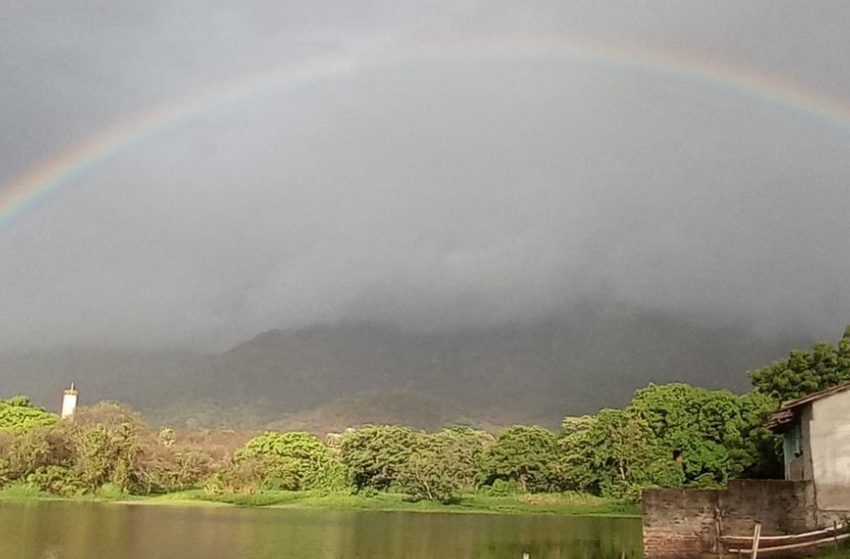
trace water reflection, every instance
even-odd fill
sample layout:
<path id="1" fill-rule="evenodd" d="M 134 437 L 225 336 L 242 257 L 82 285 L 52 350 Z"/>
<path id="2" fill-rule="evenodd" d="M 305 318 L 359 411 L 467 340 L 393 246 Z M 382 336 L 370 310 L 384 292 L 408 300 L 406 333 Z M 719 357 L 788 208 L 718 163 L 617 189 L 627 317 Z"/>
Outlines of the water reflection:
<path id="1" fill-rule="evenodd" d="M 316 559 L 521 559 L 524 550 L 533 559 L 639 559 L 641 546 L 640 521 L 633 519 L 402 513 L 312 510 L 216 508 L 160 506 L 133 506 L 87 503 L 41 503 L 24 505 L 0 504 L 0 557 L 22 559 Z"/>

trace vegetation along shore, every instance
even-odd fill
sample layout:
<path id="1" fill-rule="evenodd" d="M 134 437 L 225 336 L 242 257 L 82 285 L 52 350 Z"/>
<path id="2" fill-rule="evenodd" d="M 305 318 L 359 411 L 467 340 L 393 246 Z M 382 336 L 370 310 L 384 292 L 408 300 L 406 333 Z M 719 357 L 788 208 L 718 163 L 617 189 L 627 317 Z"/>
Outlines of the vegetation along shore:
<path id="1" fill-rule="evenodd" d="M 325 441 L 305 432 L 236 433 L 231 431 L 178 432 L 168 427 L 151 428 L 131 409 L 109 401 L 78 409 L 72 418 L 63 420 L 19 396 L 0 401 L 0 501 L 26 501 L 54 498 L 152 504 L 185 503 L 288 507 L 316 507 L 459 512 L 636 515 L 640 491 L 647 486 L 686 487 L 717 487 L 736 477 L 781 477 L 780 443 L 762 424 L 783 400 L 798 397 L 850 379 L 850 327 L 836 346 L 824 342 L 749 373 L 754 389 L 746 395 L 679 384 L 651 385 L 639 390 L 624 409 L 604 409 L 593 415 L 565 418 L 558 433 L 536 426 L 511 426 L 496 435 L 464 424 L 429 433 L 397 425 L 366 425 L 328 436 Z"/>

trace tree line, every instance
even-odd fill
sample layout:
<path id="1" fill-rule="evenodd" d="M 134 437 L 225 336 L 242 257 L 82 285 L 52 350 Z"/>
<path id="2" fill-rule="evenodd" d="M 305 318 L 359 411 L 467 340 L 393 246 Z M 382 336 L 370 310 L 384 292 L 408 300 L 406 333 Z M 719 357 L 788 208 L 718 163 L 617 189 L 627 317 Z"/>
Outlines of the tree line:
<path id="1" fill-rule="evenodd" d="M 369 425 L 329 436 L 324 441 L 306 432 L 268 432 L 255 436 L 233 451 L 225 445 L 176 433 L 170 428 L 150 429 L 136 412 L 118 404 L 106 402 L 79 409 L 72 420 L 65 420 L 34 406 L 23 396 L 0 401 L 0 487 L 21 484 L 62 496 L 96 493 L 106 486 L 142 496 L 199 488 L 209 495 L 254 494 L 270 491 L 352 491 L 367 495 L 385 491 L 402 493 L 410 499 L 450 503 L 473 491 L 496 495 L 574 491 L 635 502 L 644 487 L 717 487 L 736 477 L 781 477 L 780 440 L 762 426 L 783 400 L 797 397 L 850 380 L 850 326 L 837 346 L 826 343 L 791 352 L 786 358 L 749 373 L 755 390 L 741 395 L 725 390 L 711 390 L 678 383 L 650 386 L 637 390 L 629 404 L 621 409 L 603 409 L 593 415 L 565 418 L 558 433 L 536 426 L 512 426 L 495 435 L 463 424 L 429 434 L 399 425 Z"/>

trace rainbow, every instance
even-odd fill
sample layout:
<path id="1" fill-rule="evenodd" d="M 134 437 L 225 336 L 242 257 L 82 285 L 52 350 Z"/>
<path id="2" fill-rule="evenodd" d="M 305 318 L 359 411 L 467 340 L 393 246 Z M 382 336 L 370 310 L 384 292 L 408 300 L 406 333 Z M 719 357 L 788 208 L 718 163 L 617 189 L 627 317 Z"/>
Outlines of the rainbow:
<path id="1" fill-rule="evenodd" d="M 706 62 L 666 52 L 550 37 L 466 37 L 461 39 L 409 44 L 369 44 L 309 60 L 304 63 L 246 76 L 213 86 L 193 95 L 164 104 L 107 128 L 47 159 L 0 187 L 0 228 L 8 224 L 64 185 L 69 184 L 104 160 L 193 116 L 202 114 L 257 92 L 302 87 L 322 80 L 333 79 L 381 66 L 408 65 L 435 60 L 469 57 L 493 57 L 497 58 L 540 57 L 633 69 L 696 82 L 733 93 L 751 97 L 809 115 L 841 128 L 850 129 L 850 106 L 795 85 L 740 69 Z"/>

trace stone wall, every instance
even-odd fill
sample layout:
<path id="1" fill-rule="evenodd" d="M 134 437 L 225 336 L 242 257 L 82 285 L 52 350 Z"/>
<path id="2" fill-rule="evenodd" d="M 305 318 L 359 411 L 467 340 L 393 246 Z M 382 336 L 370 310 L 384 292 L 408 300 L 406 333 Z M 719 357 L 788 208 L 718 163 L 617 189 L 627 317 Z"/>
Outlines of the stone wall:
<path id="1" fill-rule="evenodd" d="M 698 558 L 706 554 L 719 552 L 719 535 L 751 535 L 755 521 L 761 521 L 763 535 L 776 535 L 808 531 L 818 526 L 818 515 L 812 483 L 806 481 L 796 482 L 777 480 L 734 480 L 726 490 L 698 490 L 650 489 L 643 492 L 643 519 L 644 559 L 683 559 Z"/>

